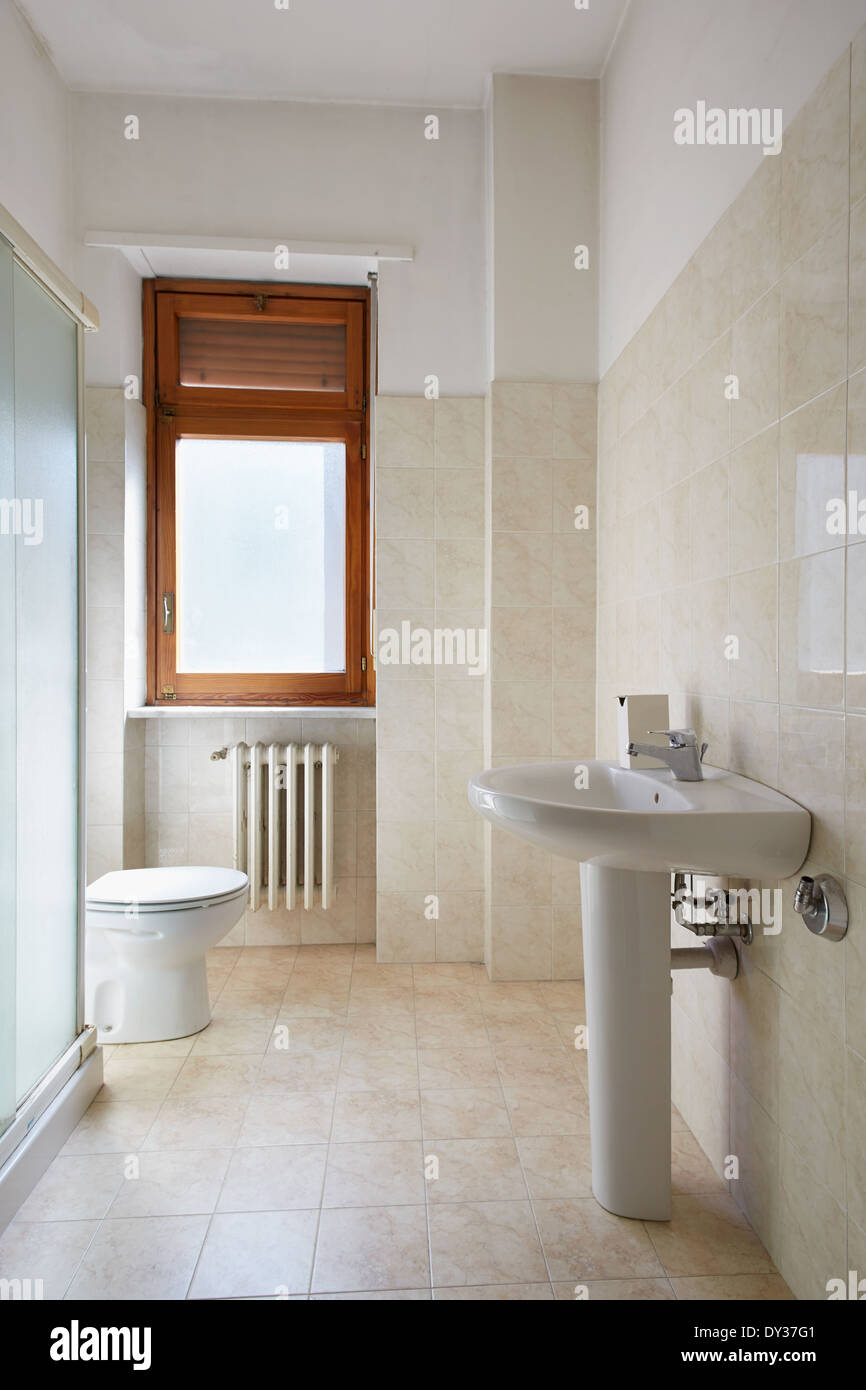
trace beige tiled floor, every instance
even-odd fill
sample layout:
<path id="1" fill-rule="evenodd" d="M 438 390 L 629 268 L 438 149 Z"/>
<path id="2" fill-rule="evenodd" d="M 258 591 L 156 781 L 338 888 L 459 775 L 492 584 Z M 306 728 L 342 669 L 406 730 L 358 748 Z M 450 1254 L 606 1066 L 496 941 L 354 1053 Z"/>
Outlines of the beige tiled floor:
<path id="1" fill-rule="evenodd" d="M 213 1022 L 202 1034 L 174 1042 L 107 1049 L 104 1089 L 0 1241 L 0 1277 L 44 1278 L 46 1298 L 209 1298 L 574 1299 L 577 1284 L 599 1299 L 790 1298 L 784 1283 L 681 1119 L 674 1114 L 674 1213 L 670 1223 L 642 1223 L 613 1217 L 591 1198 L 585 1056 L 573 1047 L 574 1028 L 584 1020 L 582 986 L 568 983 L 490 984 L 481 966 L 377 966 L 373 947 L 221 948 L 212 953 Z"/>

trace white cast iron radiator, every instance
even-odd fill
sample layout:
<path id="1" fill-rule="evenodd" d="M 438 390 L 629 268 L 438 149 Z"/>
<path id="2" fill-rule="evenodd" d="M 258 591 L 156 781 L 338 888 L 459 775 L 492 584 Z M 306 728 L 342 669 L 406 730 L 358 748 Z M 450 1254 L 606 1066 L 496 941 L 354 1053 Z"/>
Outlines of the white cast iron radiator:
<path id="1" fill-rule="evenodd" d="M 249 907 L 254 911 L 266 902 L 269 909 L 296 907 L 299 889 L 303 890 L 303 907 L 310 911 L 316 904 L 316 887 L 321 908 L 328 909 L 334 896 L 334 766 L 339 753 L 334 744 L 238 744 L 230 748 L 233 795 L 233 867 L 248 873 L 250 881 Z"/>

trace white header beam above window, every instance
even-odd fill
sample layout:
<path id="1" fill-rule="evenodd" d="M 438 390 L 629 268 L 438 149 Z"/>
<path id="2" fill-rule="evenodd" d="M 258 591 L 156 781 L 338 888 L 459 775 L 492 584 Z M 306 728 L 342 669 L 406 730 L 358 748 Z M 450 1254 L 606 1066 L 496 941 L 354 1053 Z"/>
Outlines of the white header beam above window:
<path id="1" fill-rule="evenodd" d="M 378 243 L 335 243 L 280 239 L 211 237 L 196 234 L 180 235 L 152 232 L 119 232 L 92 230 L 85 233 L 85 245 L 120 250 L 143 277 L 236 279 L 240 280 L 306 283 L 366 284 L 368 272 L 377 270 L 381 261 L 414 261 L 414 247 L 404 244 Z"/>

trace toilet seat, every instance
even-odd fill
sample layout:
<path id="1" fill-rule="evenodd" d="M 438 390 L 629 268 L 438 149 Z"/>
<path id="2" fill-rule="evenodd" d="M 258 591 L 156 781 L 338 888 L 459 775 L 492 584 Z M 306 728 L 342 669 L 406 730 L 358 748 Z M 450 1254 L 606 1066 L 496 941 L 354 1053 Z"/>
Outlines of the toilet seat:
<path id="1" fill-rule="evenodd" d="M 86 909 L 92 912 L 116 913 L 134 905 L 138 914 L 188 911 L 234 901 L 244 896 L 248 888 L 248 876 L 240 871 L 208 866 L 186 866 L 112 871 L 95 880 L 86 890 Z"/>

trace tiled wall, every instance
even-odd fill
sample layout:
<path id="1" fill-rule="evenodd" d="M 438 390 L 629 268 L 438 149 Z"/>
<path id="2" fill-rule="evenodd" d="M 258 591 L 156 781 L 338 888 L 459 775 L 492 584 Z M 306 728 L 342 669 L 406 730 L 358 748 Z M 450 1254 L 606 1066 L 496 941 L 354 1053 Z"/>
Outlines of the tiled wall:
<path id="1" fill-rule="evenodd" d="M 467 804 L 466 787 L 470 775 L 483 766 L 485 674 L 470 674 L 468 665 L 389 663 L 377 659 L 378 955 L 381 961 L 481 961 L 483 953 L 484 823 Z M 409 623 L 411 632 L 445 630 L 479 633 L 485 626 L 484 403 L 481 398 L 439 399 L 380 397 L 377 402 L 376 495 L 377 565 L 377 630 L 380 637 Z"/>
<path id="2" fill-rule="evenodd" d="M 378 761 L 378 953 L 381 960 L 485 960 L 493 979 L 573 978 L 581 974 L 578 868 L 492 834 L 468 804 L 466 785 L 471 774 L 492 763 L 594 755 L 595 514 L 596 387 L 494 383 L 485 427 L 485 402 L 479 399 L 380 398 L 377 405 L 377 626 L 381 654 L 385 631 L 455 629 L 487 632 L 490 655 L 486 677 L 444 664 L 377 665 Z M 588 507 L 588 527 L 575 529 L 575 507 Z"/>
<path id="3" fill-rule="evenodd" d="M 211 760 L 211 753 L 237 742 L 334 742 L 340 751 L 335 770 L 335 901 L 327 911 L 260 907 L 256 912 L 248 912 L 220 945 L 274 945 L 367 942 L 375 940 L 375 720 L 278 717 L 169 716 L 128 721 L 146 725 L 144 808 L 146 829 L 145 858 L 146 866 L 200 864 L 232 867 L 232 804 L 229 759 Z"/>
<path id="4" fill-rule="evenodd" d="M 88 565 L 87 622 L 87 882 L 109 870 L 143 863 L 143 818 L 137 789 L 143 788 L 143 730 L 124 728 L 125 709 L 130 702 L 140 703 L 144 677 L 143 621 L 141 615 L 144 599 L 144 509 L 145 435 L 144 410 L 139 402 L 126 399 L 121 388 L 87 388 L 85 401 Z"/>
<path id="5" fill-rule="evenodd" d="M 783 929 L 742 950 L 742 974 L 732 986 L 696 971 L 676 977 L 673 1005 L 674 1099 L 717 1167 L 732 1153 L 741 1166 L 732 1190 L 798 1296 L 823 1298 L 827 1279 L 866 1268 L 866 645 L 866 530 L 847 536 L 827 531 L 827 504 L 851 491 L 866 499 L 866 31 L 835 65 L 786 133 L 781 157 L 768 157 L 605 378 L 600 386 L 598 714 L 599 755 L 613 757 L 616 694 L 669 690 L 672 721 L 693 725 L 711 744 L 707 760 L 780 788 L 811 809 L 815 828 L 806 871 L 831 871 L 844 879 L 853 921 L 844 945 L 814 939 L 790 908 L 794 881 L 785 883 Z M 725 659 L 728 637 L 739 639 L 738 657 Z M 677 945 L 694 940 L 676 929 Z"/>
<path id="6" fill-rule="evenodd" d="M 595 756 L 596 477 L 596 386 L 494 382 L 490 400 L 489 574 L 488 619 L 492 635 L 492 658 L 485 766 Z M 491 828 L 488 833 L 488 883 L 486 961 L 493 979 L 559 979 L 582 977 L 579 867 Z"/>

